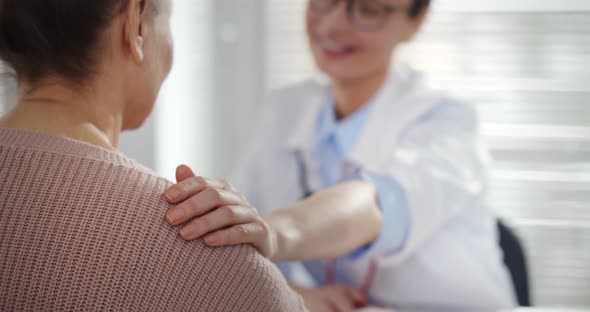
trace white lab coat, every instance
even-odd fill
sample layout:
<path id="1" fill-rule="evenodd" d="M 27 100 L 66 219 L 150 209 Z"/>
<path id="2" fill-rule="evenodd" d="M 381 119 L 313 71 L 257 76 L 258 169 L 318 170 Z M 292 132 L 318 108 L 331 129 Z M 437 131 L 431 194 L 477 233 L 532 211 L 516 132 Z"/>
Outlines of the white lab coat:
<path id="1" fill-rule="evenodd" d="M 397 70 L 392 70 L 386 82 L 376 97 L 372 111 L 358 144 L 343 166 L 342 170 L 358 167 L 373 173 L 390 176 L 402 185 L 409 205 L 410 227 L 406 242 L 401 250 L 392 253 L 370 255 L 378 261 L 379 272 L 370 293 L 372 298 L 391 307 L 445 307 L 493 309 L 511 307 L 515 304 L 509 274 L 503 264 L 494 217 L 486 205 L 487 175 L 487 155 L 478 137 L 478 121 L 475 111 L 469 106 L 427 87 L 420 75 L 406 67 L 398 66 Z M 272 93 L 251 152 L 242 164 L 233 183 L 261 213 L 290 206 L 302 197 L 295 151 L 300 151 L 306 161 L 310 161 L 310 151 L 319 112 L 330 91 L 329 83 L 316 79 L 306 81 Z M 362 283 L 369 261 L 365 258 L 348 264 L 348 273 L 357 286 Z M 317 191 L 321 184 L 319 176 L 313 173 L 308 176 L 311 187 Z"/>

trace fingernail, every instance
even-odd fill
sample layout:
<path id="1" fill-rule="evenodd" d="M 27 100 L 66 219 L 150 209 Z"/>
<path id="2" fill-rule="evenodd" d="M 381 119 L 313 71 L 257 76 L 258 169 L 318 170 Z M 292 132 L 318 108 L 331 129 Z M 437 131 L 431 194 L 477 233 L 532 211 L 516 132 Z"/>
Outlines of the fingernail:
<path id="1" fill-rule="evenodd" d="M 166 216 L 168 220 L 170 223 L 174 223 L 180 221 L 184 216 L 184 212 L 180 209 L 177 209 L 170 211 Z"/>
<path id="2" fill-rule="evenodd" d="M 166 197 L 170 200 L 175 200 L 181 196 L 181 191 L 180 191 L 175 188 L 171 188 L 166 191 Z"/>
<path id="3" fill-rule="evenodd" d="M 207 236 L 205 239 L 207 244 L 213 244 L 217 243 L 218 240 L 217 237 L 213 236 Z"/>
<path id="4" fill-rule="evenodd" d="M 183 238 L 192 239 L 196 231 L 195 230 L 193 227 L 187 227 L 189 228 L 184 228 L 180 230 L 180 234 Z"/>

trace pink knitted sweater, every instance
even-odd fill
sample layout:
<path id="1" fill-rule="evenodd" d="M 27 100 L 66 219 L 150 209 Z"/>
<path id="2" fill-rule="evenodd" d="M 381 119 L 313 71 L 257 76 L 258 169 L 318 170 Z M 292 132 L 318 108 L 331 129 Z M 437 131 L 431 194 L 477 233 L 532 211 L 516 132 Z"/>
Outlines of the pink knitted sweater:
<path id="1" fill-rule="evenodd" d="M 164 213 L 170 208 L 160 194 L 171 184 L 120 154 L 77 141 L 26 130 L 0 129 L 0 311 L 89 311 L 93 310 L 146 311 L 305 311 L 302 300 L 290 288 L 275 266 L 247 245 L 223 248 L 208 248 L 201 241 L 185 242 L 177 234 L 177 230 L 163 221 Z"/>

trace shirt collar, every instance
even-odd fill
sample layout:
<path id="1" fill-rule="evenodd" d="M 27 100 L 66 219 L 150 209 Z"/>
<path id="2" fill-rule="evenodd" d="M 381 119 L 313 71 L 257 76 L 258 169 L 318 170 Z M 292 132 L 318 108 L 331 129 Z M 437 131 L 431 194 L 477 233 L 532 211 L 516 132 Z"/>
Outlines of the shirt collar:
<path id="1" fill-rule="evenodd" d="M 432 90 L 425 89 L 421 77 L 407 66 L 397 66 L 390 73 L 384 85 L 374 98 L 369 118 L 372 118 L 367 123 L 359 136 L 354 148 L 347 157 L 353 162 L 372 170 L 379 167 L 382 159 L 388 157 L 388 150 L 399 134 L 415 116 L 430 109 L 434 106 L 437 95 L 432 93 Z M 297 120 L 295 124 L 288 132 L 283 146 L 288 150 L 295 151 L 308 152 L 317 139 L 316 129 L 318 117 L 330 95 L 330 85 L 326 79 L 320 80 L 314 79 L 291 97 L 285 100 L 294 101 L 293 105 L 301 105 L 297 113 L 291 117 Z"/>
<path id="2" fill-rule="evenodd" d="M 338 121 L 336 117 L 336 110 L 335 103 L 332 96 L 328 96 L 319 114 L 317 125 L 317 144 L 324 144 L 328 139 L 333 139 L 337 145 L 340 151 L 344 155 L 349 154 L 354 148 L 357 143 L 361 133 L 366 124 L 373 107 L 374 100 L 372 100 L 348 117 L 342 120 Z"/>

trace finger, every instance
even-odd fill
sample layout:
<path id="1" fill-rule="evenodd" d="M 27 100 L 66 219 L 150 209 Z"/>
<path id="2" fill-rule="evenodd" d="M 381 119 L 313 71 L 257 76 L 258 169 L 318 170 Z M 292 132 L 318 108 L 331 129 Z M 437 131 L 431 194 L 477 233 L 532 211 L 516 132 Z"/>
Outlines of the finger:
<path id="1" fill-rule="evenodd" d="M 259 224 L 255 223 L 251 223 L 247 224 L 243 224 L 232 227 L 228 229 L 222 230 L 206 235 L 204 240 L 207 245 L 213 247 L 226 246 L 242 244 L 248 243 L 252 243 L 260 239 L 264 234 L 264 230 Z"/>
<path id="2" fill-rule="evenodd" d="M 173 204 L 181 202 L 192 196 L 193 196 L 203 191 L 208 187 L 215 188 L 224 189 L 224 185 L 218 181 L 209 179 L 199 176 L 194 176 L 180 182 L 176 184 L 165 190 L 164 194 L 166 197 L 168 202 Z"/>
<path id="3" fill-rule="evenodd" d="M 354 304 L 350 299 L 343 295 L 338 295 L 331 298 L 330 297 L 331 302 L 335 309 L 335 311 L 342 312 L 352 312 L 355 308 Z"/>
<path id="4" fill-rule="evenodd" d="M 218 208 L 203 216 L 192 221 L 181 229 L 179 233 L 182 238 L 186 240 L 192 240 L 200 237 L 208 233 L 231 226 L 236 225 L 255 222 L 258 216 L 252 207 L 236 206 L 224 206 L 219 208 Z"/>
<path id="5" fill-rule="evenodd" d="M 181 165 L 177 167 L 176 172 L 176 180 L 177 182 L 181 182 L 187 179 L 195 176 L 191 168 L 186 165 Z"/>
<path id="6" fill-rule="evenodd" d="M 232 184 L 228 181 L 224 179 L 219 180 L 219 182 L 223 185 L 223 189 L 231 191 L 240 195 L 245 201 L 245 196 Z"/>
<path id="7" fill-rule="evenodd" d="M 339 285 L 335 285 L 339 292 L 343 294 L 348 298 L 356 305 L 356 304 L 361 305 L 366 305 L 366 299 L 363 295 L 359 290 L 344 286 Z"/>
<path id="8" fill-rule="evenodd" d="M 331 298 L 325 298 L 324 301 L 325 306 L 326 304 L 327 310 L 327 311 L 332 312 L 339 312 L 339 309 L 337 303 Z"/>
<path id="9" fill-rule="evenodd" d="M 242 200 L 236 194 L 216 188 L 207 187 L 202 191 L 181 203 L 168 211 L 165 217 L 167 222 L 173 225 L 177 225 L 186 222 L 193 218 L 198 217 L 216 208 L 223 206 L 228 206 L 240 204 Z"/>
<path id="10" fill-rule="evenodd" d="M 344 290 L 349 298 L 351 298 L 355 305 L 356 306 L 363 306 L 367 305 L 367 300 L 359 290 L 347 287 L 344 287 Z"/>
<path id="11" fill-rule="evenodd" d="M 354 308 L 354 306 L 351 301 L 346 298 L 347 297 L 339 293 L 337 294 L 333 294 L 329 297 L 327 299 L 333 311 L 338 312 L 352 312 Z"/>
<path id="12" fill-rule="evenodd" d="M 223 189 L 231 191 L 237 191 L 233 186 L 233 185 L 226 180 L 224 179 L 219 180 L 218 181 L 223 187 Z"/>
<path id="13" fill-rule="evenodd" d="M 352 311 L 355 307 L 355 303 L 352 297 L 349 296 L 349 289 L 345 287 L 339 286 L 333 286 L 328 289 L 328 297 L 335 306 L 339 312 L 348 312 Z"/>
<path id="14" fill-rule="evenodd" d="M 177 174 L 177 179 L 179 182 L 173 185 L 164 191 L 166 198 L 169 203 L 177 203 L 187 199 L 187 198 L 196 194 L 204 190 L 208 185 L 208 181 L 203 177 L 191 177 L 181 181 L 179 180 L 178 171 Z M 181 176 L 186 173 L 180 173 Z"/>

